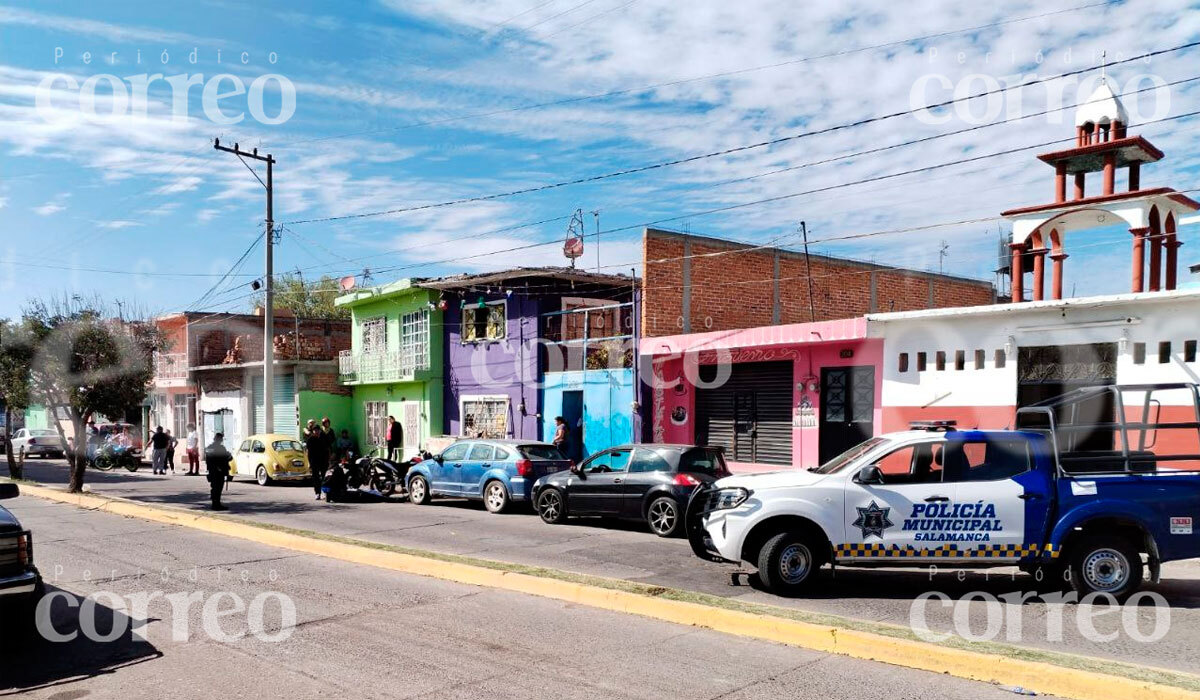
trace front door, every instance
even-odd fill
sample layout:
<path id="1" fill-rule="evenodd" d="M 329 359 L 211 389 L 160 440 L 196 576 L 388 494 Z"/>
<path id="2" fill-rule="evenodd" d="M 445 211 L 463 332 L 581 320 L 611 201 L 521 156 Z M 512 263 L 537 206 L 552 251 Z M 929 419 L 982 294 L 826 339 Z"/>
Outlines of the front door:
<path id="1" fill-rule="evenodd" d="M 615 515 L 620 512 L 623 498 L 624 482 L 628 476 L 630 449 L 611 449 L 597 454 L 582 464 L 580 479 L 571 486 L 568 506 L 574 513 L 597 515 Z"/>
<path id="2" fill-rule="evenodd" d="M 461 476 L 461 470 L 470 450 L 474 443 L 468 442 L 457 442 L 444 450 L 440 459 L 433 461 L 430 467 L 432 482 L 430 486 L 434 493 L 447 494 L 456 494 L 460 492 Z"/>
<path id="3" fill-rule="evenodd" d="M 924 549 L 935 549 L 944 543 L 925 540 L 929 534 L 911 526 L 925 512 L 936 513 L 954 501 L 954 483 L 944 483 L 942 465 L 943 443 L 938 439 L 899 447 L 875 461 L 883 475 L 883 484 L 865 484 L 847 481 L 844 518 L 846 526 L 843 544 L 837 547 L 838 558 L 851 559 L 873 558 L 898 551 L 919 553 Z"/>
<path id="4" fill-rule="evenodd" d="M 822 464 L 874 435 L 875 371 L 873 366 L 827 367 L 822 370 L 819 431 L 819 460 Z"/>

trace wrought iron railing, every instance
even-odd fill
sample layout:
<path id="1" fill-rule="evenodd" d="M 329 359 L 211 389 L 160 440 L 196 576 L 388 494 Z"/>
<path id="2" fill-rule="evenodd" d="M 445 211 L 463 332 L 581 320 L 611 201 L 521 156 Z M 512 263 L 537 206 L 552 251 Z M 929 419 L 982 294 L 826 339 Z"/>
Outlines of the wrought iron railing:
<path id="1" fill-rule="evenodd" d="M 153 358 L 154 364 L 154 377 L 156 381 L 166 381 L 186 379 L 188 371 L 187 353 L 155 353 Z"/>
<path id="2" fill-rule="evenodd" d="M 351 351 L 342 351 L 339 356 L 339 376 L 344 383 L 360 383 L 409 380 L 413 378 L 416 371 L 429 369 L 429 358 L 427 353 L 417 353 L 412 351 L 400 350 L 396 351 L 375 353 L 355 353 Z"/>

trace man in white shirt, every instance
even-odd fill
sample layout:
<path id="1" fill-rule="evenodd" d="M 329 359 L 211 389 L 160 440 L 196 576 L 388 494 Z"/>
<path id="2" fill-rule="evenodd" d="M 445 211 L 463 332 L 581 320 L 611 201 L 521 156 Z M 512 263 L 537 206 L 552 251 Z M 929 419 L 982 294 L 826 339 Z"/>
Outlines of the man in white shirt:
<path id="1" fill-rule="evenodd" d="M 188 475 L 199 475 L 199 440 L 195 424 L 189 423 L 187 426 L 187 432 L 185 440 L 186 452 L 189 468 Z"/>

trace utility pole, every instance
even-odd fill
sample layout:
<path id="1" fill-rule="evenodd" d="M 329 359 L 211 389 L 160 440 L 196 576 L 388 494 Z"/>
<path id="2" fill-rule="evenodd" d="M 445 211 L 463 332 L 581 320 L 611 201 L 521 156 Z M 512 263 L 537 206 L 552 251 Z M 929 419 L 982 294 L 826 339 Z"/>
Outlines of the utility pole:
<path id="1" fill-rule="evenodd" d="M 273 255 L 274 232 L 273 227 L 273 165 L 275 161 L 272 155 L 259 155 L 256 148 L 249 152 L 241 150 L 236 142 L 233 148 L 220 146 L 219 139 L 214 139 L 214 149 L 236 155 L 265 188 L 266 192 L 265 261 L 265 279 L 263 363 L 264 431 L 273 432 L 274 420 L 274 360 Z M 267 163 L 266 182 L 259 177 L 257 172 L 246 162 L 246 158 Z"/>
<path id="2" fill-rule="evenodd" d="M 813 294 L 813 286 L 809 253 L 806 223 L 801 220 L 800 225 L 803 238 L 803 242 L 805 259 L 807 284 L 810 310 L 810 322 L 815 322 L 815 304 Z"/>

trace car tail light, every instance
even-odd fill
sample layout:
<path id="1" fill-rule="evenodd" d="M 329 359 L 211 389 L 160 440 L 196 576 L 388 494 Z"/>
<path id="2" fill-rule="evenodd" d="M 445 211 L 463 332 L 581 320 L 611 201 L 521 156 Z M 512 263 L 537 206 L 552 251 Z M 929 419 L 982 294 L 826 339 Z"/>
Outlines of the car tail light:
<path id="1" fill-rule="evenodd" d="M 519 475 L 523 477 L 528 477 L 533 475 L 533 464 L 531 460 L 527 459 L 523 459 L 516 462 L 516 468 Z"/>
<path id="2" fill-rule="evenodd" d="M 18 560 L 22 566 L 29 566 L 32 562 L 32 554 L 31 537 L 29 533 L 21 533 L 18 537 Z"/>
<path id="3" fill-rule="evenodd" d="M 674 484 L 682 486 L 696 486 L 700 484 L 699 480 L 687 473 L 677 473 L 673 480 Z"/>
<path id="4" fill-rule="evenodd" d="M 29 438 L 28 444 L 31 445 L 37 444 L 36 441 L 36 439 L 32 438 L 30 440 Z"/>
<path id="5" fill-rule="evenodd" d="M 421 457 L 419 456 L 414 456 L 411 461 L 412 465 L 413 464 L 419 463 L 423 461 Z"/>

